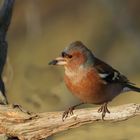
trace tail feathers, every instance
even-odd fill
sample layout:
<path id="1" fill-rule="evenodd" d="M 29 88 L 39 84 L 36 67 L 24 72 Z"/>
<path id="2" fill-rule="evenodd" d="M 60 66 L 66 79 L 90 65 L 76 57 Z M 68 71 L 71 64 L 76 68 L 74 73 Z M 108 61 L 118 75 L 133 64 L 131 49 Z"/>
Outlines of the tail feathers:
<path id="1" fill-rule="evenodd" d="M 140 92 L 140 88 L 133 85 L 127 85 L 127 89 L 128 87 L 131 91 Z"/>

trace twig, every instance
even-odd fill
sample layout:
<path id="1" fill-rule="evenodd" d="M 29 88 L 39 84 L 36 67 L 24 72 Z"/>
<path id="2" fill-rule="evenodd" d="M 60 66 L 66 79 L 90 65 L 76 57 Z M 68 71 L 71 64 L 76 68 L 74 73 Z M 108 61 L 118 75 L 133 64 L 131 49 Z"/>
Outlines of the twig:
<path id="1" fill-rule="evenodd" d="M 13 108 L 12 106 L 8 105 L 2 106 L 1 104 L 0 109 L 0 133 L 3 133 L 10 136 L 16 137 L 22 140 L 33 140 L 47 138 L 47 137 L 62 131 L 67 130 L 71 128 L 75 128 L 85 124 L 96 122 L 101 120 L 101 114 L 97 113 L 97 109 L 93 108 L 88 108 L 75 110 L 73 116 L 69 116 L 65 121 L 62 121 L 62 113 L 64 112 L 50 112 L 34 114 L 29 115 L 29 114 L 22 112 L 17 108 Z M 115 107 L 110 108 L 111 113 L 110 114 L 106 114 L 105 119 L 105 121 L 111 121 L 115 122 L 122 121 L 126 120 L 132 117 L 140 115 L 140 104 L 126 104 L 128 105 L 123 105 Z"/>

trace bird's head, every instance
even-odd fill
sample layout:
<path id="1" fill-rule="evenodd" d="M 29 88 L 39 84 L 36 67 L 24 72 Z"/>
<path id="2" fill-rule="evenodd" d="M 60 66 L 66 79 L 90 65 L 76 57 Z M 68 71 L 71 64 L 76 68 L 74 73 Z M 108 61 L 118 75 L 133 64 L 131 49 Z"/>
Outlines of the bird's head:
<path id="1" fill-rule="evenodd" d="M 81 42 L 80 41 L 76 41 L 72 43 L 62 51 L 61 56 L 56 58 L 56 59 L 53 60 L 48 64 L 53 65 L 62 65 L 66 68 L 69 69 L 74 70 L 82 66 L 82 67 L 86 67 L 91 66 L 94 64 L 94 56 L 90 50 Z"/>

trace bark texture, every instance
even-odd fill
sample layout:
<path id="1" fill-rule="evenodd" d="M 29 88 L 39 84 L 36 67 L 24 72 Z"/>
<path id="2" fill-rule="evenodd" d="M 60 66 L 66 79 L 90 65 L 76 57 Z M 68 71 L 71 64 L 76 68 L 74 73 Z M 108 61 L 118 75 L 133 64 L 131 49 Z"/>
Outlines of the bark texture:
<path id="1" fill-rule="evenodd" d="M 49 112 L 41 113 L 33 114 L 35 113 L 30 114 L 23 112 L 19 109 L 18 108 L 14 108 L 10 105 L 1 105 L 0 108 L 0 133 L 23 140 L 36 140 L 46 138 L 51 135 L 59 132 L 73 128 L 75 128 L 85 124 L 92 123 L 99 121 L 103 121 L 101 119 L 101 114 L 97 112 L 97 108 L 92 108 L 78 109 L 74 111 L 74 115 L 70 116 L 64 121 L 62 121 L 62 113 L 64 112 Z M 136 116 L 140 115 L 140 104 L 126 104 L 128 105 L 123 105 L 115 107 L 110 108 L 111 113 L 110 114 L 106 114 L 105 119 L 105 121 L 111 121 L 115 122 L 119 121 L 123 121 Z"/>

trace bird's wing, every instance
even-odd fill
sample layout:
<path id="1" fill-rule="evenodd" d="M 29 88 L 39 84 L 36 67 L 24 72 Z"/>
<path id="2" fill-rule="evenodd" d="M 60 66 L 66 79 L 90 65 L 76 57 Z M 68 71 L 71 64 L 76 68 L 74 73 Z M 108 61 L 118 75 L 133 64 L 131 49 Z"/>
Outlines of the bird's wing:
<path id="1" fill-rule="evenodd" d="M 122 75 L 120 72 L 113 68 L 109 65 L 102 61 L 97 58 L 96 57 L 94 67 L 97 71 L 99 74 L 99 75 L 105 82 L 110 83 L 115 83 L 130 84 L 134 84 L 132 83 L 128 80 L 126 76 Z"/>

